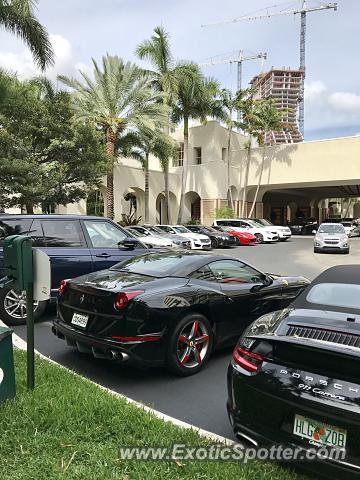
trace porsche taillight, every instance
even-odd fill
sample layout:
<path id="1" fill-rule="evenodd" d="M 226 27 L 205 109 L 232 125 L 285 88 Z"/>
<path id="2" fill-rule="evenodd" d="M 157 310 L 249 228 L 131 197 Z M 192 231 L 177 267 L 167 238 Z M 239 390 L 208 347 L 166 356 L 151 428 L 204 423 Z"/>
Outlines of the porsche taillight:
<path id="1" fill-rule="evenodd" d="M 145 292 L 143 291 L 137 291 L 121 292 L 116 295 L 114 306 L 116 310 L 121 310 L 125 309 L 128 304 L 130 300 L 143 293 Z"/>
<path id="2" fill-rule="evenodd" d="M 239 346 L 236 346 L 233 352 L 233 356 L 232 356 L 234 363 L 235 363 L 243 368 L 247 371 L 253 373 L 258 371 L 262 364 L 264 357 L 258 354 L 249 351 Z"/>

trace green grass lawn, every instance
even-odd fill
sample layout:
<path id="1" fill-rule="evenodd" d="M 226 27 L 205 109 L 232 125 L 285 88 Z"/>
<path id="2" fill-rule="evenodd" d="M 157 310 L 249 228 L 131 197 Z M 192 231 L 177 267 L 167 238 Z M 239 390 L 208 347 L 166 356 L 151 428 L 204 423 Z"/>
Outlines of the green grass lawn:
<path id="1" fill-rule="evenodd" d="M 36 389 L 33 393 L 26 392 L 26 362 L 24 352 L 15 351 L 17 383 L 17 399 L 0 405 L 0 480 L 47 480 L 68 479 L 85 480 L 179 479 L 296 480 L 300 477 L 273 464 L 258 462 L 245 465 L 237 462 L 213 462 L 185 461 L 179 464 L 174 461 L 118 461 L 118 445 L 156 445 L 167 446 L 177 443 L 202 446 L 210 443 L 191 430 L 185 430 L 164 422 L 153 416 L 100 389 L 91 383 L 41 359 L 36 359 Z"/>

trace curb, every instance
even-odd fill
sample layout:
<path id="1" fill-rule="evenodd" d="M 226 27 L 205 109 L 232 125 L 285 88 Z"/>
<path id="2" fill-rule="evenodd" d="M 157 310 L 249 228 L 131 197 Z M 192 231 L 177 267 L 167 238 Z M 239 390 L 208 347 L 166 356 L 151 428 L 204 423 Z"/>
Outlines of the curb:
<path id="1" fill-rule="evenodd" d="M 73 375 L 78 376 L 112 395 L 122 399 L 128 403 L 164 421 L 172 424 L 181 428 L 195 431 L 200 436 L 209 440 L 229 446 L 235 445 L 237 442 L 217 434 L 205 430 L 183 421 L 177 419 L 145 405 L 124 395 L 114 391 L 95 382 L 87 378 L 82 376 L 66 367 L 56 362 L 50 358 L 35 350 L 36 355 L 45 360 L 65 370 Z M 27 351 L 27 343 L 13 332 L 12 338 L 14 347 L 20 350 Z M 1 320 L 0 320 L 0 326 L 8 327 Z"/>

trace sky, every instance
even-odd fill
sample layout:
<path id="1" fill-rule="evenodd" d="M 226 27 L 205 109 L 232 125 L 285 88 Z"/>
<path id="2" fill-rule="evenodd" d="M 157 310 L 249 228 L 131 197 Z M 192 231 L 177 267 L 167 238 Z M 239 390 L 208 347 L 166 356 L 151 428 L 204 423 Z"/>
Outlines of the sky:
<path id="1" fill-rule="evenodd" d="M 243 88 L 259 71 L 282 66 L 297 68 L 299 64 L 299 48 L 300 20 L 299 15 L 286 15 L 264 20 L 238 22 L 202 27 L 205 24 L 231 19 L 256 12 L 274 4 L 274 0 L 103 0 L 39 0 L 37 16 L 48 31 L 58 60 L 45 74 L 56 81 L 56 74 L 77 75 L 78 69 L 91 72 L 91 58 L 98 60 L 106 53 L 118 55 L 125 59 L 146 65 L 135 58 L 134 50 L 141 41 L 150 37 L 155 26 L 161 25 L 169 32 L 173 55 L 176 60 L 191 60 L 206 64 L 210 57 L 231 58 L 241 50 L 250 54 L 267 52 L 268 60 L 262 66 L 260 59 L 243 63 Z M 359 61 L 360 39 L 359 31 L 360 11 L 360 0 L 338 0 L 338 11 L 329 10 L 307 14 L 307 25 L 305 111 L 305 139 L 310 140 L 339 137 L 360 134 L 360 65 Z M 38 74 L 30 53 L 19 39 L 4 31 L 0 31 L 0 66 L 15 71 L 24 79 Z M 236 64 L 221 64 L 202 68 L 205 74 L 217 78 L 223 87 L 236 89 Z M 288 2 L 277 0 L 283 10 L 301 6 L 302 1 Z M 308 0 L 308 6 L 320 5 L 320 1 Z"/>

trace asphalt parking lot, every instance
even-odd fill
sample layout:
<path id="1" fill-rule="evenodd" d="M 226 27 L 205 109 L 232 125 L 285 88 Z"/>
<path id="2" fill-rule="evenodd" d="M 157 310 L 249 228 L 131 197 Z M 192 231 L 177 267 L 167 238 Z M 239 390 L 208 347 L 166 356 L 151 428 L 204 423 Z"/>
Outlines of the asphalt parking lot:
<path id="1" fill-rule="evenodd" d="M 35 341 L 37 349 L 54 360 L 109 388 L 146 404 L 164 413 L 226 437 L 233 438 L 225 410 L 226 392 L 226 372 L 231 354 L 231 349 L 219 352 L 214 355 L 205 369 L 193 377 L 181 378 L 173 376 L 161 369 L 154 369 L 143 371 L 102 360 L 95 359 L 66 346 L 65 342 L 56 338 L 51 332 L 52 319 L 55 313 L 51 311 L 35 326 Z M 294 237 L 291 241 L 276 244 L 238 247 L 230 250 L 218 250 L 217 253 L 223 253 L 239 258 L 268 273 L 303 275 L 311 279 L 327 268 L 334 265 L 358 263 L 360 258 L 360 238 L 352 238 L 351 243 L 351 251 L 349 255 L 335 254 L 313 254 L 313 237 Z M 24 326 L 14 328 L 15 333 L 25 338 L 26 330 Z"/>

